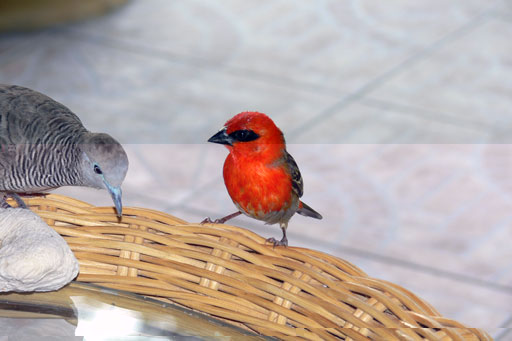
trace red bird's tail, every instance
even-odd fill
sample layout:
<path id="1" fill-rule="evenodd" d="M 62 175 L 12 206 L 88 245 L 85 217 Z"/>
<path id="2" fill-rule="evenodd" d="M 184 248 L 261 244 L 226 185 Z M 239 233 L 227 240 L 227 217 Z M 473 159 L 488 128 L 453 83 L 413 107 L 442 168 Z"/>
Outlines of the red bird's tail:
<path id="1" fill-rule="evenodd" d="M 297 213 L 304 216 L 311 217 L 317 219 L 321 219 L 323 218 L 322 215 L 317 212 L 306 204 L 301 201 L 299 203 L 299 208 L 297 211 Z"/>

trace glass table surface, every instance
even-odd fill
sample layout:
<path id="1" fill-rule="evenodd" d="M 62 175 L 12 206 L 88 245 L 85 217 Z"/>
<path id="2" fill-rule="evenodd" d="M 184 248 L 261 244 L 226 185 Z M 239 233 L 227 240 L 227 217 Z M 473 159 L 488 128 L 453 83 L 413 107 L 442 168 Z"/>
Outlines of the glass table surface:
<path id="1" fill-rule="evenodd" d="M 59 291 L 39 293 L 0 293 L 0 341 L 9 340 L 33 340 L 48 336 L 52 339 L 91 340 L 117 340 L 126 337 L 130 340 L 160 340 L 164 339 L 209 340 L 267 340 L 272 338 L 260 336 L 217 319 L 170 303 L 166 303 L 138 295 L 83 283 L 73 282 Z"/>

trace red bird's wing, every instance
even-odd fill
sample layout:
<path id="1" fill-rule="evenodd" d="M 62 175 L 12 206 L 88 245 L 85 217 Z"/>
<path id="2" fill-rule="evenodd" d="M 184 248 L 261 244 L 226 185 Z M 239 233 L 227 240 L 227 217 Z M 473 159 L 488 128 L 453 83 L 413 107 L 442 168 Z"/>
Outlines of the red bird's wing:
<path id="1" fill-rule="evenodd" d="M 303 193 L 303 182 L 301 174 L 297 165 L 293 157 L 285 150 L 284 153 L 285 162 L 289 170 L 292 181 L 292 188 L 299 198 L 302 197 Z"/>
<path id="2" fill-rule="evenodd" d="M 299 198 L 303 195 L 303 182 L 301 174 L 297 165 L 295 161 L 291 155 L 285 150 L 285 161 L 289 169 L 292 181 L 292 188 Z M 300 200 L 299 207 L 297 213 L 305 216 L 312 217 L 316 219 L 322 219 L 322 215 L 321 215 L 313 209 L 301 201 Z"/>

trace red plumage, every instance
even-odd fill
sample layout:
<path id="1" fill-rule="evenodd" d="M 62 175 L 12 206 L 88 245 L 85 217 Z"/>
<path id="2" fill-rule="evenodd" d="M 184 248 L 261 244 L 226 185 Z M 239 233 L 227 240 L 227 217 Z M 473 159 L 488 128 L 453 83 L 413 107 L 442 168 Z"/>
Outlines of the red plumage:
<path id="1" fill-rule="evenodd" d="M 287 245 L 286 230 L 288 222 L 295 212 L 321 220 L 322 216 L 299 200 L 303 192 L 302 177 L 294 160 L 286 150 L 285 140 L 281 131 L 267 115 L 256 112 L 242 112 L 226 122 L 224 128 L 210 138 L 209 142 L 225 144 L 230 151 L 225 161 L 223 171 L 224 180 L 229 194 L 240 212 L 235 213 L 216 221 L 222 223 L 241 213 L 270 224 L 279 223 L 283 233 L 283 237 L 279 242 L 273 238 L 268 239 L 276 245 Z"/>

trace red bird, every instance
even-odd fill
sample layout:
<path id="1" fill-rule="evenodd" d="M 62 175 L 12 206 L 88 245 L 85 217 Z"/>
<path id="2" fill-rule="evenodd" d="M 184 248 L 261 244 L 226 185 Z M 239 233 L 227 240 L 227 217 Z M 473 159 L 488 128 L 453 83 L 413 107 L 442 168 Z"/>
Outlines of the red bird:
<path id="1" fill-rule="evenodd" d="M 223 144 L 228 148 L 229 152 L 224 164 L 223 173 L 224 180 L 229 194 L 239 211 L 213 222 L 222 223 L 243 213 L 248 216 L 263 221 L 268 224 L 274 224 L 279 223 L 283 233 L 283 238 L 279 241 L 273 238 L 266 240 L 276 245 L 288 245 L 286 231 L 289 220 L 296 213 L 322 220 L 322 216 L 299 199 L 303 194 L 303 183 L 301 174 L 294 159 L 286 150 L 285 140 L 281 131 L 267 115 L 257 112 L 243 112 L 230 119 L 220 131 L 210 138 L 208 142 Z M 212 222 L 208 217 L 202 223 Z"/>

